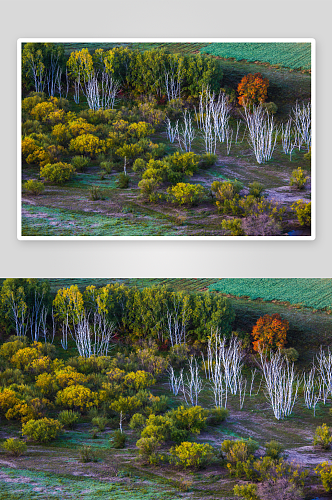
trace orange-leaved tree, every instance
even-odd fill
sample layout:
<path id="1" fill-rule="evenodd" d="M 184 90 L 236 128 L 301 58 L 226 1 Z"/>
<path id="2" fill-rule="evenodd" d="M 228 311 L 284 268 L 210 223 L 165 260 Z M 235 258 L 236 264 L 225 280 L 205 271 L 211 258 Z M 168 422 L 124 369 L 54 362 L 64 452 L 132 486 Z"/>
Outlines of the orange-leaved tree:
<path id="1" fill-rule="evenodd" d="M 269 85 L 269 80 L 261 75 L 261 73 L 257 73 L 253 74 L 249 74 L 244 76 L 238 86 L 237 90 L 239 95 L 238 100 L 240 105 L 243 106 L 263 103 L 267 96 L 267 89 Z"/>
<path id="2" fill-rule="evenodd" d="M 253 338 L 253 348 L 256 352 L 260 349 L 282 349 L 286 343 L 286 337 L 289 326 L 288 320 L 283 320 L 279 314 L 273 314 L 271 315 L 265 315 L 259 318 L 256 324 L 253 328 L 252 334 Z"/>

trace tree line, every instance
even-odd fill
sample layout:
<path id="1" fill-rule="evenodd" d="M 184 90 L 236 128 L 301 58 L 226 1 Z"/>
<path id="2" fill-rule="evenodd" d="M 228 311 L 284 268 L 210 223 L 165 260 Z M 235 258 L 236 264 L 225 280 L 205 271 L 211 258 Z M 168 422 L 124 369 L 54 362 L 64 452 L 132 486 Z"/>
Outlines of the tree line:
<path id="1" fill-rule="evenodd" d="M 154 339 L 161 345 L 176 345 L 187 342 L 192 343 L 196 341 L 205 342 L 212 331 L 218 330 L 222 335 L 230 335 L 235 315 L 226 298 L 209 292 L 193 293 L 171 290 L 165 286 L 154 286 L 141 289 L 117 283 L 97 288 L 93 285 L 88 285 L 83 292 L 75 284 L 68 288 L 60 288 L 56 294 L 50 292 L 50 283 L 46 280 L 12 278 L 4 280 L 0 292 L 0 322 L 2 333 L 31 336 L 33 342 L 45 338 L 49 343 L 56 336 L 60 337 L 70 332 L 74 335 L 78 325 L 85 326 L 92 334 L 97 333 L 105 336 L 107 331 L 111 331 L 113 335 L 126 342 Z M 66 339 L 62 338 L 62 342 L 66 343 Z"/>
<path id="2" fill-rule="evenodd" d="M 79 101 L 79 95 L 82 90 L 85 95 L 90 94 L 96 82 L 107 92 L 107 88 L 117 82 L 117 90 L 137 95 L 144 94 L 162 97 L 169 100 L 178 99 L 182 93 L 197 98 L 203 86 L 209 85 L 213 91 L 219 92 L 223 75 L 219 62 L 215 59 L 208 56 L 199 54 L 187 55 L 169 53 L 164 49 L 157 48 L 142 52 L 123 46 L 115 47 L 109 50 L 97 49 L 91 54 L 88 48 L 72 51 L 68 57 L 65 53 L 64 45 L 59 43 L 25 43 L 22 47 L 22 83 L 24 91 L 46 92 L 50 95 L 67 96 L 69 88 L 74 92 L 74 99 Z"/>

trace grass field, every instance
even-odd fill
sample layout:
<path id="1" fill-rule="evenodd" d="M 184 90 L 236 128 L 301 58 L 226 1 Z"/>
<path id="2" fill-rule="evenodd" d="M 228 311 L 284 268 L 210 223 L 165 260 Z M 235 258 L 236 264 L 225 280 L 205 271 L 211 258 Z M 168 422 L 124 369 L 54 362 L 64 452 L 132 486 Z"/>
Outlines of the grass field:
<path id="1" fill-rule="evenodd" d="M 266 301 L 281 301 L 316 309 L 323 309 L 332 310 L 332 279 L 294 278 L 290 280 L 281 279 L 254 278 L 242 279 L 233 279 L 225 278 L 209 286 L 209 289 L 240 297 L 248 297 L 253 300 L 261 298 Z"/>
<path id="2" fill-rule="evenodd" d="M 281 42 L 255 43 L 246 43 L 242 42 L 236 43 L 231 43 L 212 43 L 207 46 L 200 49 L 201 53 L 224 58 L 232 58 L 238 61 L 243 60 L 250 62 L 268 63 L 272 65 L 277 65 L 285 68 L 294 69 L 311 70 L 311 43 L 285 43 Z"/>

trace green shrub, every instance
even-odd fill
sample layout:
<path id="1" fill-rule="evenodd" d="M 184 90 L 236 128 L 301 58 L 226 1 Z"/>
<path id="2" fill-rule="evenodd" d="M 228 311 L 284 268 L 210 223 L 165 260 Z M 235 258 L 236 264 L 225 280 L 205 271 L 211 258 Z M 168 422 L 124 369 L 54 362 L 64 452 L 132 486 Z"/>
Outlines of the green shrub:
<path id="1" fill-rule="evenodd" d="M 310 163 L 311 161 L 311 148 L 310 146 L 309 152 L 305 154 L 304 155 L 303 157 L 304 159 L 309 161 Z"/>
<path id="2" fill-rule="evenodd" d="M 273 102 L 264 102 L 266 103 L 262 103 L 262 107 L 270 114 L 275 114 L 278 110 L 278 106 Z"/>
<path id="3" fill-rule="evenodd" d="M 199 167 L 203 169 L 208 168 L 212 166 L 216 163 L 218 158 L 217 155 L 215 155 L 210 153 L 206 153 L 200 156 L 200 158 Z"/>
<path id="4" fill-rule="evenodd" d="M 80 461 L 84 463 L 95 462 L 99 461 L 95 451 L 90 447 L 92 446 L 83 445 L 79 451 Z"/>
<path id="5" fill-rule="evenodd" d="M 63 427 L 71 429 L 75 427 L 80 417 L 80 413 L 70 410 L 64 410 L 59 413 L 57 418 Z"/>
<path id="6" fill-rule="evenodd" d="M 293 171 L 290 178 L 290 186 L 294 186 L 298 189 L 302 190 L 304 187 L 309 177 L 305 177 L 305 174 L 301 167 L 296 168 L 298 169 L 293 170 Z"/>
<path id="7" fill-rule="evenodd" d="M 71 166 L 72 164 L 74 168 L 75 166 L 76 171 L 81 172 L 82 172 L 88 167 L 90 163 L 90 159 L 87 157 L 82 156 L 84 155 L 77 155 L 79 156 L 74 156 L 71 160 Z"/>
<path id="8" fill-rule="evenodd" d="M 129 426 L 132 430 L 140 430 L 144 428 L 146 421 L 146 417 L 143 415 L 139 413 L 135 413 L 132 417 L 130 421 Z"/>
<path id="9" fill-rule="evenodd" d="M 235 485 L 233 491 L 236 496 L 240 498 L 242 498 L 246 500 L 260 500 L 260 498 L 257 494 L 257 485 L 255 484 L 247 484 L 243 485 Z"/>
<path id="10" fill-rule="evenodd" d="M 91 186 L 89 189 L 89 196 L 90 200 L 94 201 L 101 200 L 105 200 L 106 198 L 105 192 L 99 187 L 101 186 Z"/>
<path id="11" fill-rule="evenodd" d="M 242 462 L 246 461 L 249 455 L 248 448 L 244 440 L 236 440 L 238 441 L 230 440 L 224 440 L 221 444 L 221 451 L 223 455 L 227 461 L 233 464 L 237 462 Z"/>
<path id="12" fill-rule="evenodd" d="M 234 464 L 238 462 L 245 462 L 249 457 L 249 455 L 253 455 L 258 448 L 259 448 L 259 444 L 255 441 L 250 438 L 247 440 L 242 439 L 240 440 L 224 440 L 221 444 L 221 451 L 224 456 L 228 462 Z"/>
<path id="13" fill-rule="evenodd" d="M 20 456 L 27 451 L 27 447 L 26 443 L 16 438 L 9 438 L 2 445 L 5 450 L 16 457 Z"/>
<path id="14" fill-rule="evenodd" d="M 310 226 L 311 224 L 311 202 L 306 203 L 302 200 L 298 200 L 298 201 L 294 203 L 291 205 L 291 209 L 296 212 L 296 215 L 299 223 L 303 226 Z"/>
<path id="15" fill-rule="evenodd" d="M 13 384 L 23 384 L 24 382 L 24 377 L 22 372 L 18 369 L 7 368 L 7 369 L 0 373 L 0 387 L 8 387 Z"/>
<path id="16" fill-rule="evenodd" d="M 156 399 L 151 405 L 151 409 L 152 413 L 157 414 L 165 412 L 167 410 L 169 403 L 169 399 L 167 396 L 163 395 L 159 397 L 156 397 Z"/>
<path id="17" fill-rule="evenodd" d="M 284 451 L 284 449 L 283 445 L 275 440 L 271 440 L 271 441 L 265 443 L 265 452 L 266 456 L 271 458 L 275 460 L 279 459 Z"/>
<path id="18" fill-rule="evenodd" d="M 21 349 L 22 349 L 28 346 L 28 338 L 24 336 L 25 337 L 20 337 L 12 336 L 12 337 L 0 347 L 0 356 L 8 360 Z"/>
<path id="19" fill-rule="evenodd" d="M 116 181 L 117 187 L 121 189 L 125 189 L 128 188 L 129 184 L 130 177 L 126 174 L 123 172 L 121 172 L 121 173 L 117 175 Z"/>
<path id="20" fill-rule="evenodd" d="M 255 181 L 249 184 L 249 195 L 256 197 L 254 198 L 259 198 L 261 197 L 264 190 L 264 185 L 257 181 Z"/>
<path id="21" fill-rule="evenodd" d="M 141 158 L 138 158 L 134 161 L 133 166 L 133 171 L 138 172 L 142 172 L 145 170 L 146 166 L 146 161 Z"/>
<path id="22" fill-rule="evenodd" d="M 157 455 L 156 456 L 156 452 L 160 445 L 158 440 L 154 437 L 143 437 L 137 441 L 136 445 L 139 450 L 139 455 L 141 459 L 148 463 L 152 463 L 155 459 Z"/>
<path id="23" fill-rule="evenodd" d="M 180 429 L 183 429 L 195 434 L 200 434 L 201 430 L 205 429 L 207 417 L 208 412 L 201 407 L 197 406 L 188 408 L 181 406 L 167 413 L 167 415 L 172 421 L 175 426 Z"/>
<path id="24" fill-rule="evenodd" d="M 207 465 L 211 460 L 214 454 L 212 446 L 208 444 L 201 444 L 189 442 L 183 442 L 179 445 L 174 447 L 170 449 L 171 457 L 171 462 L 178 466 L 185 468 L 191 467 L 196 468 L 201 468 Z"/>
<path id="25" fill-rule="evenodd" d="M 138 186 L 140 189 L 140 196 L 143 198 L 151 200 L 149 201 L 154 201 L 154 197 L 156 192 L 160 185 L 159 181 L 153 178 L 148 178 L 150 179 L 143 179 L 139 181 Z"/>
<path id="26" fill-rule="evenodd" d="M 222 229 L 224 230 L 232 236 L 244 236 L 245 234 L 242 227 L 242 223 L 241 219 L 236 218 L 232 218 L 234 219 L 223 220 L 221 224 Z"/>
<path id="27" fill-rule="evenodd" d="M 295 362 L 298 360 L 299 356 L 299 355 L 298 351 L 294 348 L 290 347 L 291 348 L 286 348 L 281 350 L 281 353 L 291 362 Z"/>
<path id="28" fill-rule="evenodd" d="M 61 423 L 57 420 L 46 418 L 36 420 L 32 419 L 30 420 L 22 426 L 22 435 L 28 437 L 28 438 L 41 443 L 45 443 L 50 441 L 55 440 L 61 431 L 62 427 Z"/>
<path id="29" fill-rule="evenodd" d="M 111 443 L 111 447 L 117 449 L 121 449 L 125 447 L 126 437 L 126 435 L 122 432 L 119 430 L 115 430 L 112 435 L 111 437 L 112 441 Z"/>
<path id="30" fill-rule="evenodd" d="M 179 183 L 167 189 L 167 191 L 170 195 L 170 201 L 179 205 L 187 205 L 192 206 L 197 205 L 202 199 L 205 191 L 204 187 L 199 184 Z"/>
<path id="31" fill-rule="evenodd" d="M 172 174 L 177 173 L 181 173 L 182 175 L 191 176 L 198 170 L 199 156 L 191 152 L 181 153 L 177 152 L 172 155 L 169 155 L 166 159 L 168 166 L 169 164 L 169 168 L 168 181 L 173 182 L 172 178 Z M 174 180 L 176 177 L 174 175 Z"/>
<path id="32" fill-rule="evenodd" d="M 327 425 L 323 422 L 322 426 L 318 426 L 316 429 L 313 441 L 314 445 L 318 445 L 323 449 L 327 450 L 331 447 L 332 437 L 331 432 Z"/>
<path id="33" fill-rule="evenodd" d="M 113 163 L 108 161 L 104 161 L 100 163 L 100 165 L 101 169 L 107 173 L 105 174 L 111 174 L 113 166 Z"/>
<path id="34" fill-rule="evenodd" d="M 159 443 L 167 441 L 171 435 L 172 422 L 168 415 L 161 416 L 157 416 L 152 414 L 148 418 L 145 426 L 141 434 L 141 438 L 147 438 L 154 437 Z"/>
<path id="35" fill-rule="evenodd" d="M 218 407 L 211 409 L 207 422 L 211 425 L 218 425 L 226 419 L 229 413 L 228 409 L 222 408 L 216 408 Z"/>
<path id="36" fill-rule="evenodd" d="M 43 183 L 35 179 L 30 179 L 23 184 L 23 189 L 31 194 L 36 196 L 40 194 L 44 191 L 45 187 Z"/>
<path id="37" fill-rule="evenodd" d="M 327 460 L 317 466 L 315 469 L 315 473 L 320 475 L 320 478 L 322 482 L 322 484 L 326 492 L 331 492 L 332 490 L 332 465 L 329 464 Z"/>
<path id="38" fill-rule="evenodd" d="M 107 417 L 103 417 L 97 416 L 99 417 L 94 417 L 92 420 L 92 425 L 96 426 L 100 432 L 104 431 L 107 424 L 108 424 L 108 420 Z"/>
<path id="39" fill-rule="evenodd" d="M 75 171 L 74 166 L 66 163 L 58 162 L 60 163 L 51 164 L 49 163 L 40 169 L 40 176 L 46 179 L 45 180 L 55 184 L 62 185 L 71 178 Z"/>

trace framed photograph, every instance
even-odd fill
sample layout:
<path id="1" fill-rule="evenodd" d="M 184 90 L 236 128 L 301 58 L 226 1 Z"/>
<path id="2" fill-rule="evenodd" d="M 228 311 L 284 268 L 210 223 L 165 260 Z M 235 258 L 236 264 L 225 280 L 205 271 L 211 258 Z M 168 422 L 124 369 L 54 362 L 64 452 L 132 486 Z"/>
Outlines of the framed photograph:
<path id="1" fill-rule="evenodd" d="M 17 192 L 18 206 L 17 239 L 79 239 L 256 240 L 267 239 L 293 241 L 315 239 L 315 39 L 65 39 L 18 39 L 18 179 Z"/>

